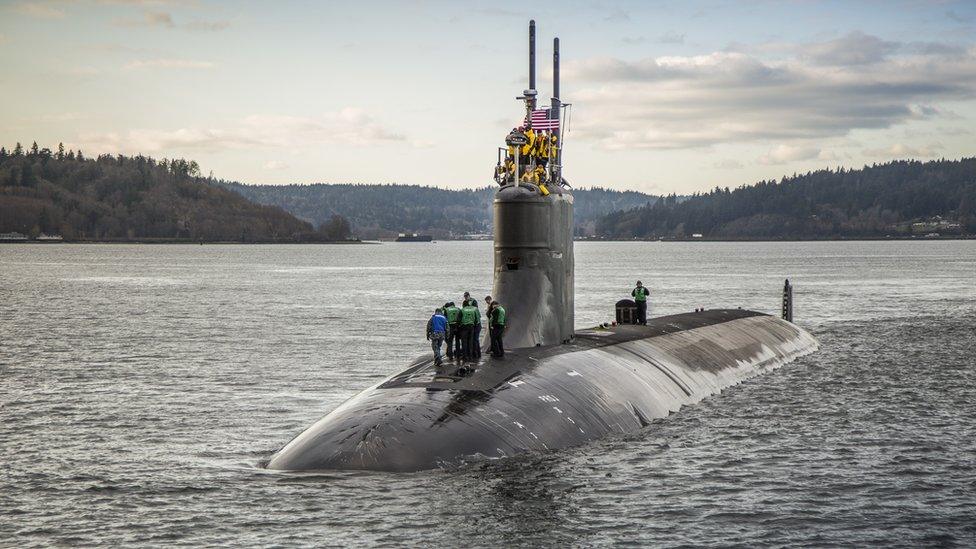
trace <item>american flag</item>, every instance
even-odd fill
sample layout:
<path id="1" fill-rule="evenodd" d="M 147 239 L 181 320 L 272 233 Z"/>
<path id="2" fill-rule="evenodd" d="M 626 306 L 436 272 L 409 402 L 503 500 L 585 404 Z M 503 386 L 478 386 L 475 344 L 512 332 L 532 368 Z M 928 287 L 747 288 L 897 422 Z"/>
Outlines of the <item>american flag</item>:
<path id="1" fill-rule="evenodd" d="M 536 109 L 532 111 L 531 120 L 531 125 L 534 130 L 544 130 L 559 131 L 559 122 L 558 118 L 551 118 L 551 109 Z"/>

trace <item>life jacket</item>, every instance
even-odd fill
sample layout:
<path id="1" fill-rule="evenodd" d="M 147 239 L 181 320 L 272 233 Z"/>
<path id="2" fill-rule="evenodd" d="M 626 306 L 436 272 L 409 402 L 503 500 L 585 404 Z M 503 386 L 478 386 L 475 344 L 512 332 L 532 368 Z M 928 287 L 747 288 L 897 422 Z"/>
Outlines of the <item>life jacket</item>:
<path id="1" fill-rule="evenodd" d="M 538 151 L 538 155 L 542 158 L 549 158 L 550 138 L 548 134 L 543 134 L 539 142 Z"/>
<path id="2" fill-rule="evenodd" d="M 493 318 L 492 323 L 497 326 L 504 326 L 506 322 L 506 312 L 504 308 L 500 305 L 496 305 L 493 309 Z"/>
<path id="3" fill-rule="evenodd" d="M 479 316 L 478 309 L 470 305 L 464 306 L 461 310 L 461 318 L 460 322 L 462 326 L 473 326 L 478 323 L 476 318 Z"/>
<path id="4" fill-rule="evenodd" d="M 646 287 L 636 287 L 632 293 L 636 301 L 641 302 L 646 301 L 648 293 Z"/>
<path id="5" fill-rule="evenodd" d="M 458 323 L 461 311 L 460 309 L 455 306 L 452 306 L 445 309 L 445 315 L 447 319 L 449 324 L 455 325 Z"/>
<path id="6" fill-rule="evenodd" d="M 528 143 L 522 146 L 521 151 L 521 155 L 526 156 L 532 154 L 533 148 L 535 145 L 536 139 L 536 135 L 533 130 L 529 129 L 525 133 L 528 139 Z"/>

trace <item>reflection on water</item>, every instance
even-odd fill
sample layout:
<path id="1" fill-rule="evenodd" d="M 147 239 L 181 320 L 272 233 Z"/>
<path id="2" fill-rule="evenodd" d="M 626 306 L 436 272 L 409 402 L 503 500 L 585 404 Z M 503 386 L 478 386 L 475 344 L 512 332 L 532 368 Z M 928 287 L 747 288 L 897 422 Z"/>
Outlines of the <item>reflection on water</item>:
<path id="1" fill-rule="evenodd" d="M 572 451 L 472 464 L 457 470 L 410 474 L 340 473 L 290 474 L 265 471 L 255 466 L 319 417 L 353 394 L 402 368 L 427 348 L 422 332 L 429 309 L 470 291 L 479 296 L 490 291 L 491 242 L 445 242 L 419 245 L 329 246 L 0 246 L 0 460 L 0 544 L 269 545 L 595 546 L 622 543 L 642 545 L 969 545 L 975 538 L 976 423 L 971 410 L 976 397 L 976 242 L 702 243 L 581 243 L 577 245 L 577 326 L 594 325 L 612 318 L 612 304 L 639 278 L 652 289 L 652 313 L 659 315 L 724 305 L 776 312 L 783 278 L 796 285 L 796 319 L 821 340 L 821 352 L 656 422 L 635 436 L 605 440 Z"/>

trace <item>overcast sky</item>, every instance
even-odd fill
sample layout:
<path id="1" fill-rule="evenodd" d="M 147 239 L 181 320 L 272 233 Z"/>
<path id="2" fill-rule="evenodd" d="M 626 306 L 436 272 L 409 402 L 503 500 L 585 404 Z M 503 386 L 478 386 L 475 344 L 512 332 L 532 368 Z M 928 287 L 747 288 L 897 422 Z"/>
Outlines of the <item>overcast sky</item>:
<path id="1" fill-rule="evenodd" d="M 540 93 L 548 100 L 552 36 L 561 37 L 564 100 L 574 104 L 566 146 L 565 175 L 576 187 L 597 185 L 656 193 L 686 193 L 831 166 L 856 166 L 898 158 L 953 158 L 976 155 L 976 5 L 975 1 L 781 2 L 426 2 L 221 2 L 162 0 L 0 1 L 0 143 L 33 142 L 53 148 L 60 142 L 88 153 L 132 153 L 194 159 L 215 176 L 249 183 L 398 182 L 457 188 L 489 185 L 497 146 L 522 114 L 516 97 L 526 85 L 527 20 L 538 21 Z"/>

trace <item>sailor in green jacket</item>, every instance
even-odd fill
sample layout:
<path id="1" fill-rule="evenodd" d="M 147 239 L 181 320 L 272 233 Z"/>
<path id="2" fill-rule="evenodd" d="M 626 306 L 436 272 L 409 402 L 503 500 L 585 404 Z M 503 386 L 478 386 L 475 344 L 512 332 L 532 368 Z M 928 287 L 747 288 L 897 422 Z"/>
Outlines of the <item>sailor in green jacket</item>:
<path id="1" fill-rule="evenodd" d="M 456 355 L 459 359 L 461 356 L 461 338 L 459 337 L 460 317 L 460 309 L 456 306 L 454 302 L 447 302 L 444 307 L 444 313 L 448 321 L 449 327 L 446 339 L 447 344 L 446 349 L 447 358 L 452 360 Z"/>
<path id="2" fill-rule="evenodd" d="M 504 332 L 506 323 L 506 312 L 503 306 L 496 301 L 492 301 L 489 311 L 489 324 L 491 348 L 492 357 L 501 358 L 504 356 L 504 350 L 502 336 Z"/>
<path id="3" fill-rule="evenodd" d="M 461 354 L 461 358 L 468 360 L 475 358 L 474 344 L 475 328 L 479 314 L 478 310 L 475 306 L 471 304 L 470 300 L 466 300 L 461 310 L 460 327 L 460 335 L 462 347 Z"/>
<path id="4" fill-rule="evenodd" d="M 647 288 L 643 287 L 642 282 L 638 280 L 636 283 L 636 287 L 632 292 L 632 296 L 634 297 L 637 307 L 637 313 L 638 319 L 637 324 L 643 325 L 647 324 L 646 316 L 647 308 L 647 300 L 648 292 Z"/>

